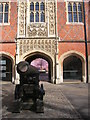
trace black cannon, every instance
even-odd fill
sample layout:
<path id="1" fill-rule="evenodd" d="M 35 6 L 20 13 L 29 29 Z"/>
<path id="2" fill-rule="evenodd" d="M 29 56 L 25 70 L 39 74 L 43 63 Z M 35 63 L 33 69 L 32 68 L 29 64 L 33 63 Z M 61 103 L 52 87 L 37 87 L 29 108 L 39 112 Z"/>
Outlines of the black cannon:
<path id="1" fill-rule="evenodd" d="M 45 94 L 44 87 L 43 89 L 43 85 L 42 83 L 40 87 L 39 82 L 39 71 L 34 66 L 30 65 L 29 64 L 29 63 L 25 61 L 21 61 L 23 62 L 18 63 L 17 68 L 17 72 L 19 73 L 20 77 L 20 84 L 18 85 L 16 85 L 15 90 L 15 103 L 14 101 L 15 108 L 14 112 L 21 112 L 19 111 L 24 109 L 28 110 L 32 110 L 38 113 L 43 113 L 44 111 L 43 97 Z"/>

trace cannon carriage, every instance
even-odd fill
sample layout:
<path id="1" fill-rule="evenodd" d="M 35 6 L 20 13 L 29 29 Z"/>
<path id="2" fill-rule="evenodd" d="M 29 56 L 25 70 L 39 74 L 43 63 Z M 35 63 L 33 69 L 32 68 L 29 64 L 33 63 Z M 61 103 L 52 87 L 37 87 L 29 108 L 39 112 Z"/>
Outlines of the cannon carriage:
<path id="1" fill-rule="evenodd" d="M 42 83 L 40 87 L 39 82 L 39 71 L 34 66 L 30 65 L 29 64 L 29 63 L 25 61 L 21 61 L 23 62 L 18 63 L 17 68 L 17 72 L 19 73 L 20 77 L 20 84 L 18 85 L 16 85 L 15 90 L 15 108 L 14 112 L 21 112 L 19 111 L 24 109 L 28 110 L 32 110 L 39 113 L 43 113 L 44 111 L 43 96 L 45 95 L 45 91 L 43 87 L 43 85 Z"/>

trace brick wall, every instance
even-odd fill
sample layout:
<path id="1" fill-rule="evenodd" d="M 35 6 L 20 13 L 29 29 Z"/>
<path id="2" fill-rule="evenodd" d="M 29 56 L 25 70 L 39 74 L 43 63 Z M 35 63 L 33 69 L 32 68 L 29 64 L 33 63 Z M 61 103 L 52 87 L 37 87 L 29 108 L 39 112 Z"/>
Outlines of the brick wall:
<path id="1" fill-rule="evenodd" d="M 59 57 L 65 52 L 72 50 L 74 50 L 83 54 L 84 56 L 85 54 L 85 47 L 84 40 L 85 42 L 84 33 L 84 25 L 83 23 L 77 24 L 68 24 L 67 21 L 67 17 L 66 6 L 66 2 L 58 2 L 57 5 L 57 23 L 58 27 L 57 25 L 58 31 L 58 36 L 60 37 L 59 48 Z M 88 3 L 85 3 L 86 19 L 87 35 L 87 41 L 88 39 L 88 10 L 89 8 Z M 73 43 L 69 41 L 74 41 Z M 68 41 L 70 42 L 67 42 Z"/>
<path id="2" fill-rule="evenodd" d="M 5 25 L 0 26 L 0 31 L 1 32 L 0 35 L 1 33 L 0 37 L 1 35 L 0 40 L 0 51 L 8 52 L 15 56 L 16 47 L 15 42 L 16 35 L 17 31 L 17 3 L 15 2 L 11 2 L 10 5 L 10 21 L 9 19 L 10 23 L 11 24 Z M 8 44 L 5 44 L 6 42 Z M 4 41 L 5 43 L 3 43 Z"/>
<path id="3" fill-rule="evenodd" d="M 75 43 L 65 42 L 63 43 L 59 43 L 59 56 L 57 57 L 61 58 L 59 57 L 66 52 L 71 51 L 78 51 L 78 52 L 83 54 L 85 57 L 85 44 L 83 43 Z"/>

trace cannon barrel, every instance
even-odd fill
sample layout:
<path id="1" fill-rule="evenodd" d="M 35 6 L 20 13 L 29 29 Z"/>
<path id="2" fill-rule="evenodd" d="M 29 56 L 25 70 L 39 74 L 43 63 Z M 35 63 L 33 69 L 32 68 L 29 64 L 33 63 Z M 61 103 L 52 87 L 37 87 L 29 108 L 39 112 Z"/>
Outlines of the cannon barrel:
<path id="1" fill-rule="evenodd" d="M 35 67 L 31 65 L 28 65 L 30 64 L 26 61 L 21 61 L 21 62 L 17 64 L 17 72 L 21 75 L 28 75 L 39 74 L 39 72 L 36 67 Z"/>

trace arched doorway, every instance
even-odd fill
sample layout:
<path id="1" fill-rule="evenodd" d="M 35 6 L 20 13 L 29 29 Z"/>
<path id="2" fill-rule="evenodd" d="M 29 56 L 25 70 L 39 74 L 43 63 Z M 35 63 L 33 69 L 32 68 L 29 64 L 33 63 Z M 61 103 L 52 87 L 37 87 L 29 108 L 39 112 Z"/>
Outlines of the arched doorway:
<path id="1" fill-rule="evenodd" d="M 7 81 L 12 81 L 12 62 L 9 58 L 5 56 L 1 56 L 0 59 L 0 80 Z"/>
<path id="2" fill-rule="evenodd" d="M 74 80 L 72 81 L 77 80 L 83 81 L 82 80 L 82 63 L 81 59 L 76 56 L 72 55 L 73 56 L 70 56 L 64 59 L 63 64 L 63 77 L 64 81 L 69 80 Z"/>
<path id="3" fill-rule="evenodd" d="M 53 75 L 53 63 L 50 57 L 43 53 L 35 52 L 37 53 L 33 53 L 28 56 L 25 60 L 34 66 L 37 67 L 40 72 L 40 78 L 39 76 L 40 80 L 44 81 L 42 80 L 46 81 L 51 82 L 51 79 Z"/>

